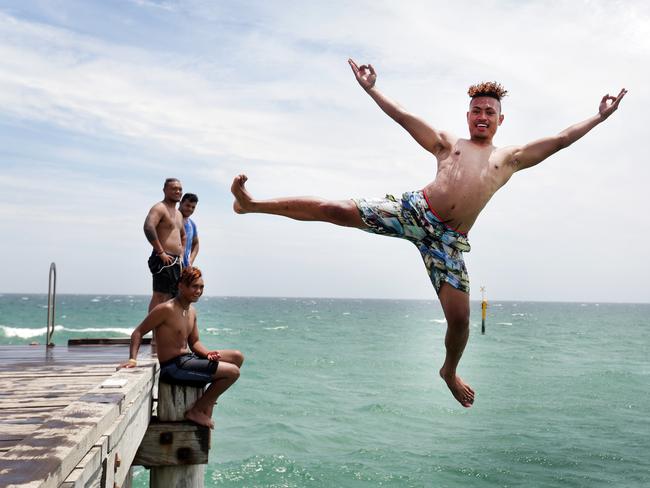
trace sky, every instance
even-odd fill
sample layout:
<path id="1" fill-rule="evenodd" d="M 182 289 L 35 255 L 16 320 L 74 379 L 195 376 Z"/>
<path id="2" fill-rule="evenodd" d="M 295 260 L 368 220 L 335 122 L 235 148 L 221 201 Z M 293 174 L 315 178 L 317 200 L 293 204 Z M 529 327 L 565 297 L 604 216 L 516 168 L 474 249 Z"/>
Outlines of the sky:
<path id="1" fill-rule="evenodd" d="M 141 228 L 150 206 L 161 200 L 164 178 L 175 177 L 200 198 L 194 218 L 201 242 L 196 265 L 204 271 L 207 295 L 427 299 L 436 297 L 416 248 L 407 242 L 322 223 L 305 223 L 268 215 L 236 215 L 232 210 L 231 181 L 240 172 L 249 175 L 248 189 L 257 198 L 310 194 L 330 199 L 374 197 L 420 189 L 435 177 L 436 161 L 375 105 L 357 84 L 346 59 L 373 64 L 378 74 L 377 88 L 435 127 L 466 137 L 467 87 L 481 80 L 499 80 L 510 92 L 503 102 L 504 121 L 493 142 L 498 146 L 520 144 L 555 133 L 596 113 L 603 94 L 630 90 L 615 114 L 575 144 L 533 168 L 518 173 L 492 198 L 469 235 L 472 251 L 466 255 L 473 299 L 480 299 L 482 285 L 491 300 L 650 302 L 650 245 L 650 163 L 646 144 L 650 96 L 650 5 L 641 1 L 359 1 L 351 2 L 114 0 L 0 1 L 0 252 L 4 257 L 0 293 L 46 293 L 50 262 L 56 262 L 58 293 L 150 294 L 151 279 L 146 262 L 151 250 Z"/>

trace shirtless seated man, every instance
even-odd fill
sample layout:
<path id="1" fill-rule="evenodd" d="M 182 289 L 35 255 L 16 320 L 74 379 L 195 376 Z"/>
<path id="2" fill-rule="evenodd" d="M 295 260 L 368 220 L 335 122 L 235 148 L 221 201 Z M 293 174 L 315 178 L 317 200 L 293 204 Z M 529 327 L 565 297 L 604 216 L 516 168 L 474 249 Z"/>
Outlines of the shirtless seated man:
<path id="1" fill-rule="evenodd" d="M 196 310 L 190 305 L 200 298 L 204 290 L 204 283 L 200 269 L 193 267 L 187 267 L 182 271 L 178 285 L 178 295 L 154 308 L 131 335 L 130 359 L 116 368 L 134 368 L 137 364 L 137 355 L 144 335 L 154 329 L 157 333 L 157 351 L 160 364 L 160 381 L 168 383 L 202 387 L 210 383 L 203 395 L 185 414 L 186 419 L 207 427 L 214 428 L 214 423 L 211 419 L 214 405 L 221 394 L 237 381 L 244 358 L 239 350 L 220 350 L 208 351 L 199 339 Z"/>
<path id="2" fill-rule="evenodd" d="M 375 86 L 377 76 L 371 64 L 359 66 L 350 58 L 349 63 L 359 84 L 384 112 L 404 128 L 420 145 L 438 159 L 436 178 L 419 191 L 404 193 L 401 198 L 367 199 L 333 201 L 312 197 L 297 197 L 255 200 L 245 187 L 246 175 L 235 176 L 231 189 L 235 197 L 234 210 L 238 213 L 268 213 L 306 221 L 323 221 L 339 225 L 359 228 L 370 232 L 407 239 L 418 247 L 445 314 L 447 325 L 445 341 L 446 355 L 440 374 L 459 403 L 470 408 L 475 398 L 474 390 L 457 375 L 456 370 L 469 336 L 469 282 L 462 254 L 470 250 L 467 234 L 481 211 L 496 191 L 506 183 L 515 172 L 535 165 L 579 139 L 613 113 L 626 93 L 623 88 L 617 97 L 605 95 L 600 102 L 597 114 L 564 130 L 555 136 L 547 137 L 522 145 L 497 148 L 491 142 L 504 117 L 501 111 L 501 98 L 507 93 L 499 83 L 482 83 L 469 88 L 470 104 L 466 117 L 469 129 L 469 139 L 463 139 L 429 125 L 381 93 Z"/>

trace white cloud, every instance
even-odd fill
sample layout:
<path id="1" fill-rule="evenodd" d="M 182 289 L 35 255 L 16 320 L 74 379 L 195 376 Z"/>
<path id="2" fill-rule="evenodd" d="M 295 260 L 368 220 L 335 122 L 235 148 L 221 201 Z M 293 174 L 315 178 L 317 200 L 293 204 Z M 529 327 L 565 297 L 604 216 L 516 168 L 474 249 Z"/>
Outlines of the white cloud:
<path id="1" fill-rule="evenodd" d="M 187 185 L 204 192 L 197 216 L 205 243 L 200 254 L 209 270 L 220 270 L 219 294 L 246 293 L 246 279 L 265 261 L 274 274 L 300 263 L 288 282 L 274 282 L 269 294 L 310 294 L 388 296 L 391 288 L 418 298 L 432 296 L 426 280 L 412 282 L 414 269 L 421 267 L 416 251 L 404 243 L 383 240 L 319 224 L 286 223 L 275 217 L 239 217 L 231 214 L 227 189 L 234 173 L 249 172 L 251 190 L 262 198 L 288 194 L 317 194 L 330 198 L 377 195 L 422 187 L 435 173 L 434 161 L 378 110 L 357 86 L 344 60 L 350 55 L 377 67 L 380 88 L 434 125 L 465 135 L 466 86 L 480 79 L 500 79 L 512 92 L 504 103 L 506 119 L 495 142 L 499 144 L 521 143 L 557 131 L 594 113 L 603 92 L 631 89 L 618 114 L 580 141 L 540 167 L 518 175 L 491 202 L 472 233 L 471 274 L 475 286 L 485 284 L 505 298 L 649 300 L 642 281 L 649 270 L 646 180 L 650 172 L 642 142 L 648 100 L 649 8 L 637 2 L 531 2 L 520 4 L 496 0 L 480 3 L 385 2 L 312 4 L 250 2 L 236 7 L 210 2 L 134 2 L 145 11 L 154 8 L 169 27 L 176 22 L 184 36 L 176 52 L 78 33 L 87 31 L 0 13 L 0 119 L 18 131 L 31 124 L 41 127 L 58 158 L 56 165 L 26 146 L 3 154 L 1 182 L 7 189 L 0 214 L 13 233 L 35 235 L 42 225 L 50 237 L 60 227 L 82 229 L 89 251 L 74 246 L 76 236 L 57 235 L 57 241 L 75 248 L 75 259 L 93 261 L 92 247 L 106 249 L 108 259 L 126 259 L 127 283 L 139 283 L 127 291 L 147 293 L 148 281 L 138 261 L 147 247 L 140 229 L 145 213 L 158 197 L 161 179 L 179 171 Z M 621 261 L 621 253 L 636 261 L 628 267 L 607 266 L 602 288 L 595 286 L 594 263 Z M 87 142 L 82 152 L 58 136 L 61 131 L 78 135 Z M 117 278 L 91 284 L 106 292 L 120 290 Z M 31 268 L 22 287 L 31 292 L 31 277 L 43 272 Z M 120 236 L 115 257 L 105 242 Z M 249 269 L 230 266 L 248 254 Z M 354 270 L 342 280 L 327 269 Z M 16 154 L 33 162 L 28 169 L 17 163 Z M 564 250 L 545 261 L 549 248 Z M 74 11 L 59 14 L 74 24 Z M 631 233 L 634 250 L 622 246 Z M 264 286 L 254 285 L 252 294 L 264 294 Z M 9 289 L 8 281 L 0 281 L 0 290 Z M 259 249 L 261 225 L 265 248 Z M 29 263 L 29 255 L 20 255 L 20 262 Z"/>

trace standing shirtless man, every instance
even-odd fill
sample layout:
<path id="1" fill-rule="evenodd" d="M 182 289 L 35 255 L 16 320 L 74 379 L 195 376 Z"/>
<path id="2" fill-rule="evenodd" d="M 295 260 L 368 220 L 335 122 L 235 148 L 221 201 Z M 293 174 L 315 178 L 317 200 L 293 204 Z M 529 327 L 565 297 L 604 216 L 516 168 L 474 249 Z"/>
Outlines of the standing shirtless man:
<path id="1" fill-rule="evenodd" d="M 505 115 L 501 114 L 501 99 L 507 93 L 500 84 L 492 82 L 475 85 L 469 88 L 470 104 L 466 114 L 470 139 L 461 139 L 448 132 L 433 128 L 381 93 L 375 86 L 377 76 L 371 64 L 359 66 L 350 58 L 349 63 L 359 84 L 386 114 L 398 123 L 426 150 L 437 158 L 437 173 L 435 179 L 419 191 L 406 192 L 399 199 L 389 195 L 383 199 L 357 199 L 341 201 L 331 201 L 313 197 L 296 197 L 261 200 L 254 200 L 244 186 L 247 178 L 244 174 L 235 177 L 231 189 L 235 197 L 234 210 L 238 213 L 266 213 L 284 216 L 298 220 L 329 222 L 338 225 L 358 228 L 374 233 L 407 239 L 418 247 L 445 314 L 447 325 L 445 341 L 446 355 L 440 374 L 458 402 L 466 408 L 474 404 L 474 390 L 457 375 L 456 370 L 469 336 L 469 281 L 462 254 L 470 250 L 467 234 L 481 211 L 496 191 L 504 185 L 516 171 L 534 166 L 582 137 L 614 112 L 627 91 L 623 88 L 616 97 L 605 95 L 601 100 L 597 114 L 569 127 L 555 136 L 547 137 L 519 146 L 494 147 L 492 140 Z"/>
<path id="2" fill-rule="evenodd" d="M 185 233 L 182 214 L 176 207 L 182 197 L 182 184 L 177 178 L 166 178 L 163 189 L 164 199 L 153 206 L 150 210 L 144 222 L 144 234 L 153 248 L 148 264 L 153 278 L 153 292 L 148 309 L 149 313 L 157 305 L 174 297 L 177 292 L 177 284 L 182 268 L 182 258 L 185 246 Z"/>

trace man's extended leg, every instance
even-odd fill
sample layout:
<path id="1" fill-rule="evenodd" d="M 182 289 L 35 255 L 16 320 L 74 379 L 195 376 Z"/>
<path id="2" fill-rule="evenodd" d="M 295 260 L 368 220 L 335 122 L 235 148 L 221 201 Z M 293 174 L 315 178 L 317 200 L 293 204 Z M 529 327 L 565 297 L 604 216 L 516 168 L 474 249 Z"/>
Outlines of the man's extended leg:
<path id="1" fill-rule="evenodd" d="M 438 294 L 447 322 L 447 330 L 445 338 L 446 356 L 445 361 L 440 371 L 440 375 L 447 384 L 455 398 L 465 407 L 470 407 L 474 401 L 474 391 L 456 374 L 456 370 L 469 336 L 469 294 L 455 288 L 447 283 L 443 283 Z"/>
<path id="2" fill-rule="evenodd" d="M 352 200 L 332 201 L 314 197 L 294 197 L 265 200 L 254 200 L 245 187 L 246 175 L 239 175 L 234 179 L 231 190 L 235 197 L 234 210 L 238 213 L 265 213 L 283 216 L 302 221 L 320 221 L 327 222 L 342 226 L 361 228 L 365 228 L 366 224 L 362 220 L 356 205 Z"/>

